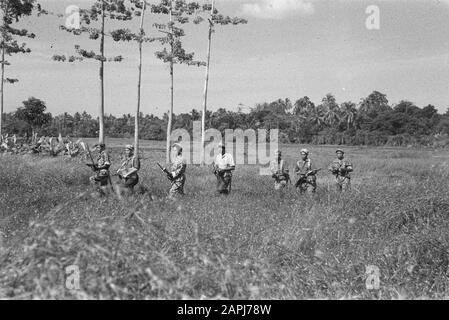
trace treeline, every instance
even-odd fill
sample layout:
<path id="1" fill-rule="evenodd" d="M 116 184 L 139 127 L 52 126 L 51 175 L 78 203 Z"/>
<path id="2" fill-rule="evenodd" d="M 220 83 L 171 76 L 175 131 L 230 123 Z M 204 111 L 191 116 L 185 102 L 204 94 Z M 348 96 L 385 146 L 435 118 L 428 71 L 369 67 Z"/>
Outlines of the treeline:
<path id="1" fill-rule="evenodd" d="M 357 104 L 350 102 L 338 103 L 332 94 L 327 94 L 317 106 L 307 97 L 300 98 L 295 103 L 288 99 L 282 99 L 269 103 L 261 103 L 245 112 L 240 107 L 238 111 L 231 111 L 221 108 L 214 112 L 206 111 L 206 127 L 218 129 L 223 133 L 225 129 L 279 129 L 281 142 L 287 143 L 364 145 L 390 145 L 394 146 L 446 144 L 449 133 L 449 113 L 440 114 L 435 106 L 429 105 L 420 108 L 409 101 L 402 101 L 395 105 L 390 104 L 385 94 L 375 91 Z M 45 103 L 38 99 L 31 98 L 15 112 L 5 115 L 5 132 L 12 134 L 31 134 L 34 129 L 41 135 L 56 136 L 60 133 L 64 136 L 81 137 L 97 137 L 99 128 L 98 119 L 85 112 L 53 116 L 49 113 L 45 114 Z M 150 140 L 165 140 L 168 117 L 166 113 L 163 117 L 140 114 L 140 138 Z M 134 117 L 128 114 L 120 116 L 105 115 L 105 132 L 107 136 L 117 138 L 131 138 L 134 133 Z M 173 129 L 182 128 L 192 131 L 194 121 L 201 121 L 201 113 L 195 109 L 188 113 L 173 115 Z M 39 112 L 44 114 L 38 117 Z"/>

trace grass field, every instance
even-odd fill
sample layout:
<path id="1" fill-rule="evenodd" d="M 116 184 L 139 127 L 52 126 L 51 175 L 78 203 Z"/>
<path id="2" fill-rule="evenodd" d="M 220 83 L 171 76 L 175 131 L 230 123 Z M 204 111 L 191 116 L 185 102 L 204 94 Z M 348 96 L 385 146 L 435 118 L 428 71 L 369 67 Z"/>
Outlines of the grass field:
<path id="1" fill-rule="evenodd" d="M 0 155 L 0 228 L 2 239 L 0 250 L 0 298 L 115 299 L 215 298 L 234 299 L 421 299 L 449 297 L 448 267 L 449 263 L 449 213 L 448 151 L 401 149 L 345 148 L 355 168 L 352 192 L 336 194 L 332 188 L 332 178 L 325 170 L 319 174 L 316 196 L 298 194 L 291 187 L 282 198 L 274 192 L 272 178 L 258 175 L 258 166 L 239 165 L 234 175 L 233 192 L 229 197 L 220 197 L 214 194 L 215 179 L 208 168 L 189 166 L 187 172 L 186 197 L 176 202 L 164 200 L 170 184 L 155 166 L 155 161 L 164 161 L 163 143 L 144 142 L 142 146 L 144 151 L 140 175 L 147 192 L 126 198 L 78 196 L 87 190 L 90 172 L 80 159 L 49 158 L 40 156 L 22 156 Z M 310 146 L 311 156 L 318 167 L 326 168 L 335 155 L 333 147 Z M 65 268 L 70 265 L 79 265 L 81 291 L 67 290 Z M 378 290 L 367 290 L 366 282 L 368 266 L 377 266 L 380 272 L 380 286 Z M 284 155 L 292 167 L 299 154 L 300 146 L 283 146 Z M 113 168 L 119 167 L 119 146 L 128 142 L 123 140 L 111 140 Z"/>

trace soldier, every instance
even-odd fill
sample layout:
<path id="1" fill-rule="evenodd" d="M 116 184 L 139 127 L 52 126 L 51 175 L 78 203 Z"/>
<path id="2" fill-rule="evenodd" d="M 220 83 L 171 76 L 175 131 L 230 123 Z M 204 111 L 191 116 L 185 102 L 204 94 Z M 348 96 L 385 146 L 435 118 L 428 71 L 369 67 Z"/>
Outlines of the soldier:
<path id="1" fill-rule="evenodd" d="M 344 158 L 344 151 L 340 149 L 336 150 L 337 158 L 332 163 L 329 168 L 329 171 L 335 176 L 336 180 L 336 185 L 337 191 L 349 190 L 351 186 L 350 182 L 351 178 L 350 174 L 353 170 L 352 163 Z"/>
<path id="2" fill-rule="evenodd" d="M 125 145 L 125 152 L 126 158 L 119 169 L 117 171 L 117 175 L 120 179 L 123 187 L 132 192 L 135 186 L 138 184 L 139 180 L 138 172 L 140 169 L 140 159 L 134 155 L 134 149 L 133 145 Z"/>
<path id="3" fill-rule="evenodd" d="M 295 187 L 299 189 L 301 193 L 305 193 L 310 187 L 312 193 L 315 193 L 317 188 L 316 177 L 317 170 L 314 170 L 313 168 L 311 159 L 309 157 L 309 152 L 307 149 L 303 149 L 300 151 L 302 159 L 297 162 L 295 169 L 295 173 L 298 175 L 299 179 L 295 185 Z"/>
<path id="4" fill-rule="evenodd" d="M 174 155 L 174 159 L 172 161 L 170 171 L 167 172 L 171 175 L 169 176 L 171 183 L 171 187 L 169 193 L 169 198 L 173 198 L 184 195 L 184 187 L 186 179 L 185 173 L 187 165 L 186 161 L 182 155 L 182 150 L 183 152 L 182 146 L 175 142 L 172 147 L 172 154 Z"/>
<path id="5" fill-rule="evenodd" d="M 86 164 L 95 172 L 95 175 L 90 177 L 90 181 L 92 185 L 100 190 L 104 189 L 108 184 L 110 180 L 109 171 L 111 164 L 109 156 L 105 149 L 106 149 L 105 144 L 101 143 L 94 146 L 94 150 L 98 150 L 99 152 L 97 159 L 97 164 L 91 163 Z"/>
<path id="6" fill-rule="evenodd" d="M 272 176 L 275 180 L 275 190 L 283 190 L 287 185 L 290 180 L 288 165 L 282 158 L 282 153 L 278 149 L 275 153 L 275 159 L 271 161 L 270 166 L 270 170 L 272 174 Z"/>
<path id="7" fill-rule="evenodd" d="M 224 143 L 219 143 L 218 147 L 220 152 L 217 156 L 215 160 L 213 165 L 214 169 L 214 173 L 217 179 L 217 192 L 220 194 L 226 194 L 226 195 L 230 193 L 232 189 L 232 173 L 235 169 L 235 165 L 233 157 L 230 153 L 226 153 L 226 149 Z"/>

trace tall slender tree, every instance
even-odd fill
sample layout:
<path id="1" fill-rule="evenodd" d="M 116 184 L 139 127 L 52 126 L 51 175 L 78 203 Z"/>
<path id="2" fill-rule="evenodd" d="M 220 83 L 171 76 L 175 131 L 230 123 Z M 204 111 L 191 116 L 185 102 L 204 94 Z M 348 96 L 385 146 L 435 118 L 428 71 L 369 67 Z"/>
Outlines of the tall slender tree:
<path id="1" fill-rule="evenodd" d="M 205 156 L 205 134 L 207 106 L 208 93 L 209 77 L 210 68 L 211 50 L 212 34 L 215 32 L 214 27 L 216 24 L 225 25 L 233 24 L 231 25 L 246 24 L 247 20 L 236 17 L 232 18 L 228 16 L 221 15 L 215 7 L 215 0 L 211 0 L 211 4 L 206 4 L 202 7 L 204 11 L 210 11 L 210 15 L 208 19 L 209 25 L 206 63 L 204 92 L 203 97 L 202 122 L 201 147 L 201 162 L 204 166 Z"/>
<path id="2" fill-rule="evenodd" d="M 141 0 L 141 16 L 139 32 L 139 56 L 138 75 L 137 98 L 137 104 L 135 116 L 134 140 L 135 153 L 138 158 L 139 155 L 139 121 L 140 117 L 141 97 L 142 70 L 143 58 L 143 45 L 145 33 L 144 26 L 145 15 L 147 6 L 146 0 Z"/>
<path id="3" fill-rule="evenodd" d="M 186 35 L 181 26 L 190 22 L 192 17 L 200 12 L 201 6 L 196 2 L 189 2 L 185 0 L 162 0 L 157 4 L 152 6 L 151 11 L 154 13 L 168 15 L 168 23 L 155 23 L 154 25 L 164 36 L 156 38 L 164 48 L 160 51 L 156 51 L 156 57 L 164 62 L 169 64 L 170 72 L 170 105 L 168 115 L 166 149 L 166 162 L 170 162 L 170 138 L 172 129 L 174 100 L 174 64 L 182 64 L 200 66 L 206 63 L 194 60 L 194 53 L 187 53 L 183 47 L 181 39 Z M 198 15 L 192 22 L 197 24 L 202 21 Z"/>
<path id="4" fill-rule="evenodd" d="M 138 42 L 139 57 L 138 68 L 137 95 L 137 102 L 134 123 L 134 141 L 135 153 L 137 157 L 139 154 L 139 131 L 140 133 L 139 124 L 140 117 L 141 99 L 142 73 L 143 57 L 143 43 L 147 41 L 153 41 L 154 39 L 145 36 L 145 32 L 144 25 L 147 6 L 148 5 L 146 0 L 130 0 L 131 4 L 134 6 L 131 11 L 134 11 L 136 16 L 140 16 L 139 32 L 135 34 L 128 29 L 121 29 L 115 30 L 112 34 L 114 41 L 129 41 L 133 40 Z"/>
<path id="5" fill-rule="evenodd" d="M 133 8 L 126 4 L 126 0 L 96 0 L 90 9 L 80 9 L 81 23 L 80 28 L 74 28 L 63 25 L 59 28 L 77 36 L 84 34 L 88 35 L 89 39 L 99 41 L 99 52 L 88 51 L 79 45 L 75 45 L 76 56 L 54 55 L 53 59 L 57 61 L 70 62 L 81 61 L 88 59 L 97 60 L 99 63 L 99 142 L 104 143 L 104 111 L 105 107 L 104 98 L 104 76 L 105 62 L 111 61 L 116 62 L 122 62 L 123 56 L 106 57 L 105 52 L 105 40 L 106 36 L 113 36 L 116 30 L 106 31 L 106 22 L 111 20 L 126 21 L 131 20 L 133 15 Z M 96 27 L 91 26 L 95 21 Z"/>
<path id="6" fill-rule="evenodd" d="M 13 26 L 14 23 L 19 21 L 23 18 L 32 14 L 34 10 L 41 11 L 41 8 L 35 0 L 0 0 L 0 35 L 1 39 L 0 46 L 0 52 L 1 58 L 0 62 L 1 66 L 0 93 L 0 136 L 2 133 L 2 129 L 4 105 L 4 95 L 5 83 L 15 84 L 18 80 L 5 77 L 5 68 L 10 65 L 10 62 L 6 60 L 6 57 L 14 54 L 23 53 L 30 53 L 31 51 L 26 45 L 25 43 L 19 43 L 17 38 L 34 38 L 35 34 L 25 29 L 20 29 Z"/>

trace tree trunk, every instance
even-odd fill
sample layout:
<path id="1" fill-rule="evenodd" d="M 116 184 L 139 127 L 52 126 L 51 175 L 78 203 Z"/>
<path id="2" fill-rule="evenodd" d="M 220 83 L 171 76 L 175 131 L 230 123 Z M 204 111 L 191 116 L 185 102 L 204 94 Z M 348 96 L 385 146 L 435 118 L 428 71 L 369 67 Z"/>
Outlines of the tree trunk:
<path id="1" fill-rule="evenodd" d="M 141 95 L 142 70 L 142 55 L 143 39 L 139 40 L 139 51 L 138 82 L 137 105 L 136 113 L 135 118 L 135 123 L 134 142 L 135 154 L 138 158 L 139 152 L 139 119 L 140 115 Z M 146 0 L 142 0 L 142 9 L 140 27 L 140 36 L 143 38 L 144 34 L 144 22 L 146 7 Z"/>
<path id="2" fill-rule="evenodd" d="M 1 75 L 0 94 L 0 138 L 2 135 L 3 114 L 4 110 L 4 84 L 5 78 L 4 80 L 5 74 L 5 50 L 4 43 L 2 43 L 1 55 L 2 59 L 1 68 Z"/>
<path id="3" fill-rule="evenodd" d="M 6 47 L 4 35 L 2 32 L 1 53 L 1 74 L 0 95 L 0 141 L 3 133 L 2 128 L 3 130 L 3 123 L 4 101 L 4 92 L 5 70 L 5 45 Z M 0 17 L 2 21 L 0 22 L 2 23 L 5 28 L 6 26 L 6 22 L 4 19 L 4 14 L 5 16 L 8 9 L 7 4 L 7 2 L 4 8 L 0 8 Z"/>
<path id="4" fill-rule="evenodd" d="M 170 26 L 169 30 L 171 39 L 170 42 L 171 50 L 170 73 L 170 107 L 168 115 L 167 133 L 166 150 L 166 163 L 170 163 L 170 142 L 172 123 L 172 118 L 174 102 L 174 67 L 173 54 L 174 50 L 172 20 L 173 0 L 170 0 L 170 7 L 169 18 Z"/>
<path id="5" fill-rule="evenodd" d="M 209 29 L 208 40 L 206 69 L 205 78 L 204 95 L 203 100 L 202 121 L 201 144 L 201 164 L 205 166 L 205 126 L 207 106 L 208 88 L 209 79 L 210 63 L 211 48 L 211 44 L 213 29 L 213 24 L 214 4 L 215 0 L 212 0 L 211 12 L 210 14 Z"/>
<path id="6" fill-rule="evenodd" d="M 101 32 L 100 49 L 101 60 L 100 61 L 100 70 L 99 74 L 100 86 L 100 94 L 99 117 L 99 143 L 104 143 L 104 62 L 104 58 L 105 27 L 105 5 L 104 0 L 102 2 Z"/>

